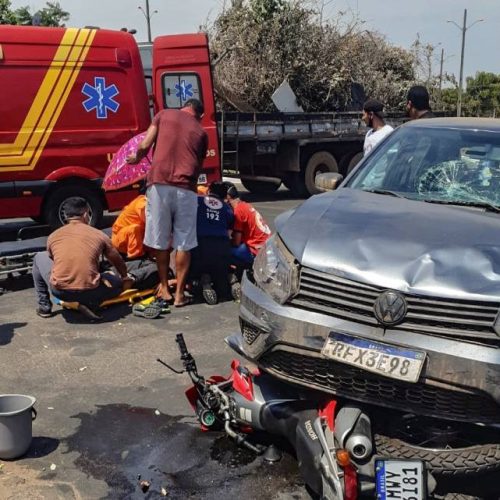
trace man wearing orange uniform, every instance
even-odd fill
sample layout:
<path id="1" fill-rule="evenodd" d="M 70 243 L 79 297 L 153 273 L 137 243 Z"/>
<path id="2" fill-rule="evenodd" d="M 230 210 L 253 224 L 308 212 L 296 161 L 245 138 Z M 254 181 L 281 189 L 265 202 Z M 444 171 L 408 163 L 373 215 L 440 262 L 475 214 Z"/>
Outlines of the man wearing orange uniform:
<path id="1" fill-rule="evenodd" d="M 133 259 L 139 258 L 143 256 L 145 252 L 143 244 L 145 229 L 145 218 L 146 196 L 141 194 L 129 203 L 122 211 L 116 220 L 112 227 L 112 242 L 114 247 L 122 254 L 126 254 L 128 258 Z"/>

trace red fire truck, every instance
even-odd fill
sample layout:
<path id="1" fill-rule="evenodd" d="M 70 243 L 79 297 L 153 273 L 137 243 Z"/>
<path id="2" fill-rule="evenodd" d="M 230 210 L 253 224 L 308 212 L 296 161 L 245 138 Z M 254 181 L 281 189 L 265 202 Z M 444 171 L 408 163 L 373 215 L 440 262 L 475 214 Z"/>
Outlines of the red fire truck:
<path id="1" fill-rule="evenodd" d="M 55 28 L 12 26 L 0 26 L 0 218 L 29 217 L 57 227 L 64 219 L 65 202 L 72 197 L 84 198 L 91 208 L 93 225 L 98 224 L 104 209 L 117 210 L 137 194 L 133 187 L 126 190 L 104 193 L 100 186 L 111 157 L 124 142 L 147 128 L 151 120 L 150 103 L 154 102 L 154 111 L 166 108 L 180 108 L 189 98 L 198 98 L 204 103 L 205 113 L 202 123 L 209 135 L 209 148 L 199 183 L 205 183 L 220 179 L 220 159 L 207 36 L 203 34 L 161 36 L 153 43 L 152 94 L 148 94 L 138 45 L 129 33 L 97 29 Z"/>

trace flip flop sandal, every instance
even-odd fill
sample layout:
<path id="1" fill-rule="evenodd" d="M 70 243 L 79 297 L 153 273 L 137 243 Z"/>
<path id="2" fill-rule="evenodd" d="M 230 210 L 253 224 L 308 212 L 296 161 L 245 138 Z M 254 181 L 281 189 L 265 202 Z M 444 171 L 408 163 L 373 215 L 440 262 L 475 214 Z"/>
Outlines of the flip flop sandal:
<path id="1" fill-rule="evenodd" d="M 184 302 L 178 303 L 179 304 L 174 303 L 174 307 L 179 308 L 185 307 L 186 306 L 192 304 L 193 300 L 192 298 L 187 297 L 182 301 Z"/>
<path id="2" fill-rule="evenodd" d="M 155 319 L 159 317 L 162 313 L 162 308 L 157 305 L 153 303 L 149 305 L 143 305 L 139 303 L 134 305 L 132 309 L 132 314 L 139 317 L 143 317 L 147 319 Z"/>

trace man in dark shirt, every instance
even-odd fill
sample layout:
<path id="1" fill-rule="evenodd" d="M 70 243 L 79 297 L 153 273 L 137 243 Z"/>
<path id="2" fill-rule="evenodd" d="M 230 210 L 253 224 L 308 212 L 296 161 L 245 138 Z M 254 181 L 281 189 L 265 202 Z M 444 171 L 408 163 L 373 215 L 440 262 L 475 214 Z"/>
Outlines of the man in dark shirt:
<path id="1" fill-rule="evenodd" d="M 433 118 L 436 116 L 432 113 L 429 101 L 429 94 L 425 86 L 417 85 L 411 87 L 407 96 L 407 104 L 406 108 L 408 116 L 413 120 L 416 119 L 422 119 Z"/>
<path id="2" fill-rule="evenodd" d="M 33 263 L 32 275 L 38 302 L 37 315 L 46 318 L 52 316 L 52 310 L 49 291 L 57 298 L 64 301 L 80 303 L 79 310 L 92 320 L 100 318 L 91 310 L 103 301 L 116 296 L 121 292 L 123 283 L 133 281 L 127 274 L 127 268 L 119 253 L 113 246 L 110 239 L 101 231 L 88 225 L 89 219 L 88 207 L 83 199 L 71 199 L 66 202 L 65 209 L 67 216 L 67 223 L 50 235 L 47 241 L 47 251 L 36 254 Z M 103 255 L 117 269 L 118 275 L 111 272 L 100 272 L 99 262 Z"/>
<path id="3" fill-rule="evenodd" d="M 223 297 L 229 295 L 229 271 L 231 260 L 231 247 L 229 233 L 233 224 L 233 213 L 229 205 L 224 202 L 227 194 L 227 187 L 221 182 L 213 182 L 209 187 L 208 194 L 204 196 L 198 196 L 197 225 L 197 235 L 198 245 L 192 252 L 192 265 L 191 273 L 192 277 L 201 281 L 203 297 L 207 303 L 213 305 L 218 302 L 218 297 Z"/>
<path id="4" fill-rule="evenodd" d="M 181 110 L 168 109 L 160 111 L 155 117 L 136 153 L 127 158 L 128 163 L 136 163 L 144 157 L 154 143 L 155 147 L 151 169 L 147 178 L 147 188 L 146 222 L 144 244 L 151 249 L 156 259 L 160 281 L 157 293 L 158 297 L 178 307 L 184 306 L 189 302 L 184 294 L 191 258 L 190 250 L 197 246 L 196 233 L 196 223 L 197 205 L 196 184 L 208 146 L 208 137 L 200 123 L 204 110 L 200 101 L 191 98 Z M 168 289 L 168 273 L 171 248 L 177 252 L 175 258 L 177 285 L 174 299 Z"/>

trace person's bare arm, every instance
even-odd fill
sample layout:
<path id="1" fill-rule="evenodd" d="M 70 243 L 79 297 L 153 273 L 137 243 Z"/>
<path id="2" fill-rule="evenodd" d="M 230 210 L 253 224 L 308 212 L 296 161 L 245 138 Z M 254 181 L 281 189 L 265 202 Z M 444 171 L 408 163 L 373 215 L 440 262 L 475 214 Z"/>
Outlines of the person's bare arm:
<path id="1" fill-rule="evenodd" d="M 151 124 L 147 131 L 145 136 L 143 140 L 139 145 L 135 154 L 132 154 L 127 157 L 127 163 L 132 164 L 137 164 L 140 160 L 146 156 L 149 150 L 155 141 L 158 133 L 158 129 L 156 125 Z"/>
<path id="2" fill-rule="evenodd" d="M 242 233 L 239 231 L 237 231 L 233 230 L 232 235 L 232 245 L 236 247 L 240 245 L 242 241 Z"/>

